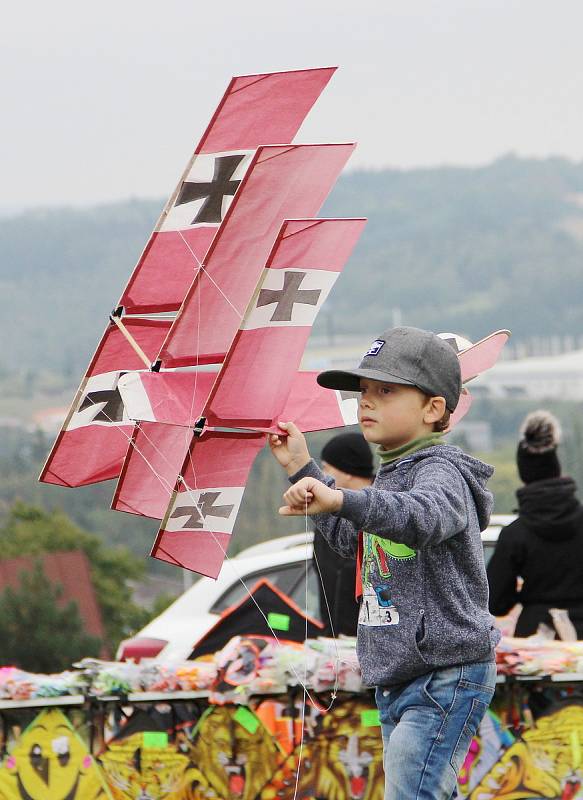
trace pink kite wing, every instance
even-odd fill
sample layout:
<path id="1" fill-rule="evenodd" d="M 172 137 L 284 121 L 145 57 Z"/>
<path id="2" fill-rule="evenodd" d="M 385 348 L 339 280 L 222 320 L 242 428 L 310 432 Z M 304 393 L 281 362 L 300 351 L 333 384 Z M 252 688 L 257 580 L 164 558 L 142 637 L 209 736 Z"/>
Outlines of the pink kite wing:
<path id="1" fill-rule="evenodd" d="M 289 394 L 316 316 L 350 255 L 366 223 L 364 219 L 339 219 L 311 220 L 307 219 L 284 222 L 261 277 L 213 387 L 203 415 L 211 426 L 243 427 L 258 426 L 268 427 L 280 418 Z"/>
<path id="2" fill-rule="evenodd" d="M 176 486 L 151 552 L 153 557 L 213 578 L 218 576 L 226 554 L 253 461 L 265 443 L 265 435 L 255 433 L 243 434 L 209 431 L 194 438 L 181 471 L 183 478 Z"/>
<path id="3" fill-rule="evenodd" d="M 179 309 L 200 263 L 219 227 L 259 144 L 290 142 L 334 72 L 335 67 L 236 77 L 232 79 L 178 185 L 172 194 L 118 303 L 126 313 L 155 313 Z M 113 373 L 145 367 L 117 330 L 115 337 L 116 347 L 110 347 L 113 326 L 109 326 L 101 341 L 39 480 L 70 486 L 76 486 L 117 477 L 123 459 L 124 445 L 131 435 L 132 424 L 125 420 L 114 420 L 107 429 L 109 413 L 107 408 L 97 406 L 99 428 L 80 429 L 78 413 L 82 404 L 92 402 L 90 395 L 94 392 L 117 394 L 116 375 L 96 382 L 90 380 L 104 372 Z M 155 327 L 155 323 L 123 317 L 124 324 L 153 363 L 165 338 L 165 331 L 152 350 L 148 341 L 141 345 L 140 325 Z M 109 355 L 107 366 L 103 363 L 106 350 Z M 74 429 L 67 429 L 71 419 Z M 157 325 L 169 327 L 168 322 Z"/>
<path id="4" fill-rule="evenodd" d="M 167 508 L 194 434 L 190 428 L 176 425 L 140 422 L 133 429 L 131 439 L 123 463 L 111 505 L 113 510 L 161 520 Z"/>
<path id="5" fill-rule="evenodd" d="M 154 372 L 138 371 L 123 375 L 118 382 L 119 391 L 130 418 L 135 420 L 193 427 L 202 415 L 210 392 L 216 379 L 218 368 L 214 367 L 210 370 Z"/>
<path id="6" fill-rule="evenodd" d="M 260 429 L 272 432 L 280 432 L 277 426 L 277 422 L 293 421 L 303 433 L 332 429 L 358 424 L 357 416 L 359 393 L 334 391 L 321 387 L 317 382 L 318 371 L 298 371 L 295 375 L 290 393 L 280 416 L 268 429 Z"/>
<path id="7" fill-rule="evenodd" d="M 151 422 L 164 423 L 164 428 L 170 425 L 193 427 L 200 418 L 201 410 L 199 403 L 191 404 L 197 380 L 195 372 L 166 372 L 156 373 L 140 372 L 131 375 L 132 379 L 125 387 L 120 387 L 120 392 L 129 415 L 133 419 L 146 419 Z M 357 424 L 358 393 L 334 391 L 319 386 L 317 382 L 318 371 L 297 371 L 294 375 L 288 396 L 279 416 L 268 426 L 245 424 L 246 429 L 277 432 L 277 421 L 294 421 L 303 432 L 331 429 Z M 218 373 L 217 369 L 205 373 L 205 386 L 214 381 Z M 145 405 L 156 411 L 150 417 L 144 414 Z M 144 393 L 150 398 L 146 404 L 141 397 Z M 139 381 L 139 390 L 134 390 Z M 127 457 L 134 458 L 130 452 Z M 163 402 L 156 402 L 161 398 Z"/>
<path id="8" fill-rule="evenodd" d="M 159 355 L 163 368 L 222 362 L 238 329 L 284 219 L 316 214 L 354 148 L 354 144 L 300 145 L 260 147 L 255 156 L 200 269 L 186 297 Z"/>
<path id="9" fill-rule="evenodd" d="M 196 268 L 204 256 L 239 186 L 256 148 L 264 144 L 286 144 L 291 142 L 311 108 L 334 73 L 335 67 L 235 77 L 231 81 L 191 159 L 162 213 L 119 302 L 128 314 L 178 310 L 193 279 Z"/>
<path id="10" fill-rule="evenodd" d="M 462 382 L 468 382 L 483 372 L 493 367 L 497 361 L 503 348 L 510 336 L 510 331 L 506 330 L 501 330 L 493 333 L 476 343 L 467 349 L 460 352 L 458 356 L 460 362 L 462 377 Z"/>
<path id="11" fill-rule="evenodd" d="M 143 364 L 116 326 L 111 324 L 107 329 L 93 358 L 50 453 L 39 479 L 42 482 L 74 487 L 111 479 L 119 474 L 133 428 L 133 422 L 128 415 L 118 388 L 119 378 L 125 372 L 143 368 Z M 168 330 L 170 323 L 166 321 L 150 321 L 138 319 L 126 321 L 126 326 L 134 338 L 149 357 L 154 358 Z"/>
<path id="12" fill-rule="evenodd" d="M 473 399 L 469 391 L 465 388 L 463 388 L 456 408 L 450 418 L 450 423 L 448 429 L 449 432 L 455 427 L 468 412 L 470 409 Z"/>
<path id="13" fill-rule="evenodd" d="M 201 416 L 209 394 L 218 373 L 216 365 L 211 371 L 181 371 L 137 372 L 122 376 L 119 385 L 119 390 L 130 419 L 190 427 L 194 427 Z"/>

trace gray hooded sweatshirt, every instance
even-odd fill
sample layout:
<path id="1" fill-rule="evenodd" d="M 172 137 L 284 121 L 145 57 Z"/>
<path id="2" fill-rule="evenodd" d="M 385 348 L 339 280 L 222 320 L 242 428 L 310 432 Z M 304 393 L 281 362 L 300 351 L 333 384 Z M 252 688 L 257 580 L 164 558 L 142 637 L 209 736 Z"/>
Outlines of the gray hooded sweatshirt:
<path id="1" fill-rule="evenodd" d="M 360 530 L 362 534 L 361 557 L 362 596 L 357 637 L 357 651 L 364 683 L 370 686 L 395 686 L 441 667 L 492 660 L 500 636 L 488 611 L 488 590 L 480 532 L 487 527 L 492 506 L 492 495 L 484 486 L 493 472 L 493 468 L 450 445 L 438 445 L 421 450 L 394 462 L 382 465 L 372 487 L 356 491 L 343 489 L 343 507 L 335 514 L 320 514 L 313 517 L 316 527 L 334 550 L 347 557 L 357 557 Z M 291 479 L 312 476 L 333 487 L 335 482 L 312 461 Z"/>

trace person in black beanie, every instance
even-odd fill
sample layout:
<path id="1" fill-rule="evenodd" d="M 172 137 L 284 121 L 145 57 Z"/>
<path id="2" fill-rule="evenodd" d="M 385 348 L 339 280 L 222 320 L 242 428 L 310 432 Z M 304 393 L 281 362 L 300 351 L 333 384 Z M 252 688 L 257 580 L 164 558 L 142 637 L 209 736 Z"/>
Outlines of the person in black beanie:
<path id="1" fill-rule="evenodd" d="M 314 539 L 314 554 L 316 562 L 316 570 L 319 574 L 320 616 L 325 625 L 324 635 L 340 635 L 356 636 L 359 608 L 355 595 L 356 561 L 339 555 L 328 544 L 323 536 L 317 535 Z M 374 477 L 374 469 L 372 453 L 370 447 L 361 433 L 341 433 L 328 441 L 321 451 L 321 460 L 323 472 L 334 477 L 336 488 L 359 489 L 371 485 Z"/>
<path id="2" fill-rule="evenodd" d="M 524 419 L 516 456 L 518 471 L 524 486 L 517 490 L 518 518 L 502 530 L 495 550 L 487 569 L 490 592 L 489 611 L 496 616 L 505 615 L 517 602 L 523 605 L 516 627 L 515 636 L 526 637 L 536 633 L 541 622 L 560 633 L 554 621 L 558 618 L 554 609 L 567 610 L 579 640 L 583 638 L 583 508 L 575 495 L 577 488 L 573 479 L 562 475 L 557 450 L 561 433 L 558 421 L 548 411 L 535 411 Z M 524 581 L 519 591 L 516 584 L 519 577 Z"/>

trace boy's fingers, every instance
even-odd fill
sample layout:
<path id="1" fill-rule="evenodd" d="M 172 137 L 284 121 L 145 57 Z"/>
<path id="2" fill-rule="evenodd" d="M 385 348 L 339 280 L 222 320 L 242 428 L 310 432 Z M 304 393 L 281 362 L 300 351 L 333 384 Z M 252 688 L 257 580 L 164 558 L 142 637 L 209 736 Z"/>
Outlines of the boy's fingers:
<path id="1" fill-rule="evenodd" d="M 283 496 L 284 500 L 290 505 L 296 506 L 305 504 L 306 502 L 310 502 L 313 498 L 312 493 L 305 490 L 297 490 L 289 489 Z"/>
<path id="2" fill-rule="evenodd" d="M 297 427 L 293 422 L 288 422 L 283 424 L 285 424 L 285 429 L 289 435 L 293 436 L 301 433 L 299 429 Z"/>
<path id="3" fill-rule="evenodd" d="M 278 427 L 281 428 L 282 432 L 292 437 L 297 436 L 302 436 L 302 434 L 298 427 L 292 422 L 286 422 L 278 421 Z"/>
<path id="4" fill-rule="evenodd" d="M 303 510 L 298 510 L 290 506 L 283 506 L 279 508 L 278 512 L 280 515 L 287 516 L 299 515 L 304 513 Z"/>

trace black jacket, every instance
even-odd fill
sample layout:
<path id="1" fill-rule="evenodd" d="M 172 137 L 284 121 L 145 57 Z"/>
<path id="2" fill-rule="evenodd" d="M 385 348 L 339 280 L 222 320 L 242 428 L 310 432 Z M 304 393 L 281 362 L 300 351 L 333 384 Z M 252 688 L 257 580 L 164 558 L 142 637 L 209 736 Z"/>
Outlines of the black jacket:
<path id="1" fill-rule="evenodd" d="M 319 532 L 314 531 L 314 553 L 317 560 L 316 571 L 320 570 L 321 578 L 319 582 L 320 610 L 320 617 L 326 628 L 321 634 L 330 636 L 342 634 L 350 636 L 356 636 L 357 630 L 359 607 L 355 597 L 356 559 L 343 557 L 333 550 Z M 326 603 L 326 598 L 329 606 L 329 612 Z"/>
<path id="2" fill-rule="evenodd" d="M 578 634 L 578 639 L 583 639 L 583 508 L 575 496 L 576 486 L 571 478 L 560 477 L 531 483 L 518 490 L 519 517 L 502 530 L 495 550 L 487 569 L 490 592 L 489 611 L 495 615 L 504 615 L 518 602 L 524 607 L 517 623 L 516 635 L 522 637 L 534 634 L 541 622 L 554 626 L 548 612 L 550 608 L 567 609 Z M 517 592 L 516 581 L 519 576 L 524 580 L 521 590 Z"/>

